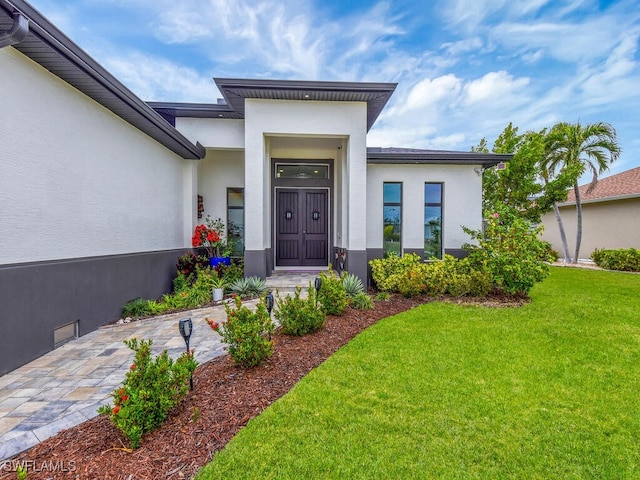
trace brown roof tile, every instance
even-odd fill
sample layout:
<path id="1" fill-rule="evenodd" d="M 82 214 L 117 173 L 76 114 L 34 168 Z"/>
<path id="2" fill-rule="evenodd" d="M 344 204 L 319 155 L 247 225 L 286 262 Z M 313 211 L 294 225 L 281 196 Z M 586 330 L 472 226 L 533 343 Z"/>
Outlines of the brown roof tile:
<path id="1" fill-rule="evenodd" d="M 582 201 L 596 200 L 626 196 L 640 195 L 640 167 L 637 167 L 599 180 L 595 188 L 589 193 L 585 193 L 590 184 L 586 184 L 579 187 Z M 575 202 L 575 195 L 572 188 L 566 202 Z"/>

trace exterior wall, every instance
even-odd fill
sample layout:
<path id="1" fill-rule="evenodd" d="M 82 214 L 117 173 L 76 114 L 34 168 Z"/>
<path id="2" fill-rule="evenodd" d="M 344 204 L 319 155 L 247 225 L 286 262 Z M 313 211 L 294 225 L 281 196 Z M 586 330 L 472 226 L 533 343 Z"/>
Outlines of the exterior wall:
<path id="1" fill-rule="evenodd" d="M 199 142 L 206 148 L 229 149 L 244 149 L 244 120 L 193 118 L 177 117 L 175 123 L 178 130 L 193 143 Z"/>
<path id="2" fill-rule="evenodd" d="M 596 248 L 603 249 L 635 248 L 640 249 L 640 197 L 613 201 L 583 203 L 583 230 L 579 258 L 589 258 L 591 254 Z M 576 228 L 577 223 L 575 205 L 559 207 L 569 247 L 569 252 L 572 256 L 575 250 Z M 556 218 L 553 212 L 543 215 L 542 222 L 545 227 L 542 238 L 551 243 L 554 249 L 563 257 L 563 250 Z"/>
<path id="3" fill-rule="evenodd" d="M 0 104 L 2 108 L 0 135 L 0 150 L 2 161 L 0 216 L 2 239 L 0 243 L 0 264 L 152 251 L 184 247 L 183 216 L 183 184 L 179 181 L 188 163 L 95 102 L 82 94 L 12 48 L 0 49 Z"/>
<path id="4" fill-rule="evenodd" d="M 240 151 L 208 150 L 207 155 L 199 164 L 198 173 L 198 194 L 203 195 L 204 209 L 203 218 L 198 220 L 200 224 L 208 214 L 214 219 L 221 218 L 226 222 L 227 212 L 227 187 L 244 188 L 244 152 Z"/>
<path id="5" fill-rule="evenodd" d="M 344 196 L 343 211 L 362 212 L 366 210 L 366 103 L 341 102 L 290 101 L 246 99 L 245 104 L 245 201 L 246 246 L 245 269 L 247 274 L 265 276 L 270 273 L 267 260 L 271 246 L 270 234 L 271 188 L 269 163 L 272 156 L 270 149 L 270 138 L 280 136 L 321 137 L 336 137 L 349 139 L 346 145 L 348 191 Z M 364 215 L 356 215 L 349 218 L 343 240 L 349 249 L 366 252 L 365 231 L 366 219 Z M 362 261 L 361 271 L 366 276 L 366 261 Z"/>
<path id="6" fill-rule="evenodd" d="M 429 182 L 443 182 L 443 246 L 446 251 L 460 249 L 461 245 L 471 240 L 462 230 L 462 226 L 479 230 L 482 220 L 482 185 L 481 178 L 473 170 L 474 166 L 414 165 L 376 165 L 371 164 L 368 169 L 367 180 L 369 200 L 367 211 L 367 249 L 371 252 L 382 252 L 383 244 L 383 182 L 402 182 L 402 235 L 401 239 L 403 251 L 424 251 L 424 183 Z"/>
<path id="7" fill-rule="evenodd" d="M 189 215 L 193 210 L 193 162 L 184 160 L 10 47 L 0 50 L 0 160 L 2 167 L 0 178 L 0 302 L 3 307 L 0 319 L 0 375 L 54 348 L 53 329 L 78 320 L 80 335 L 118 319 L 124 302 L 140 296 L 152 299 L 169 290 L 177 257 L 185 250 L 193 223 Z"/>

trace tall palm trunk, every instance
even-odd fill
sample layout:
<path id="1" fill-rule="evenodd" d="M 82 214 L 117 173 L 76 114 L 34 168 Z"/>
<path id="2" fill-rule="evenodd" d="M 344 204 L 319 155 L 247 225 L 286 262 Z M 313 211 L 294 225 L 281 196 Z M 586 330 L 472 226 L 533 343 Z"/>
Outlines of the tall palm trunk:
<path id="1" fill-rule="evenodd" d="M 560 213 L 559 208 L 556 202 L 554 202 L 553 207 L 556 218 L 558 225 L 561 239 L 564 251 L 564 261 L 567 263 L 571 262 L 571 258 L 569 253 L 569 249 L 567 241 L 566 235 Z"/>
<path id="2" fill-rule="evenodd" d="M 575 256 L 572 262 L 578 264 L 579 252 L 581 244 L 582 230 L 582 210 L 581 199 L 579 189 L 577 182 L 574 185 L 574 189 L 576 202 L 577 224 L 576 233 Z"/>

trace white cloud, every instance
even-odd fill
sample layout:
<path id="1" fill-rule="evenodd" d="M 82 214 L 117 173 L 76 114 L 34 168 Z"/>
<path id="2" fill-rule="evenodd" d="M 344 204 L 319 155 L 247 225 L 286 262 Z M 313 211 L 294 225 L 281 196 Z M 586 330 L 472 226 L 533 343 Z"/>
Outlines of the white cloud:
<path id="1" fill-rule="evenodd" d="M 163 58 L 149 56 L 137 51 L 127 51 L 106 57 L 103 63 L 105 67 L 137 95 L 145 101 L 180 101 L 214 103 L 219 94 L 212 79 L 205 76 L 195 70 L 172 62 Z"/>
<path id="2" fill-rule="evenodd" d="M 473 52 L 479 50 L 483 47 L 484 43 L 481 37 L 476 36 L 455 42 L 448 42 L 442 43 L 440 48 L 444 50 L 448 55 L 454 56 L 458 56 L 469 52 Z"/>
<path id="3" fill-rule="evenodd" d="M 522 94 L 524 88 L 528 86 L 530 81 L 528 78 L 516 78 L 504 71 L 490 72 L 478 79 L 472 81 L 465 86 L 464 91 L 464 105 L 468 106 L 472 106 L 480 103 L 509 104 L 513 107 L 526 101 L 527 97 Z"/>
<path id="4" fill-rule="evenodd" d="M 416 84 L 411 90 L 405 103 L 404 110 L 422 110 L 430 107 L 432 108 L 439 103 L 444 103 L 455 102 L 462 88 L 460 80 L 453 73 L 433 79 L 425 79 Z"/>

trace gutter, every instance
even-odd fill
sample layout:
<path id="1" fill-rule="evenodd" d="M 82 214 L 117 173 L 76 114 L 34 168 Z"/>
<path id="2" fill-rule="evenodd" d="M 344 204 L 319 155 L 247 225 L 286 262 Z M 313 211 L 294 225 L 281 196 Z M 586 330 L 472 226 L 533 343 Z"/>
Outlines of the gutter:
<path id="1" fill-rule="evenodd" d="M 581 205 L 596 203 L 601 203 L 624 200 L 640 198 L 640 193 L 633 193 L 635 194 L 617 195 L 619 196 L 604 197 L 593 199 L 581 200 Z M 557 204 L 560 207 L 571 206 L 575 206 L 576 204 L 575 200 L 573 200 Z"/>
<path id="2" fill-rule="evenodd" d="M 0 32 L 0 49 L 20 43 L 25 39 L 29 31 L 29 21 L 21 12 L 16 12 L 13 14 L 14 18 L 13 26 L 9 30 Z"/>

